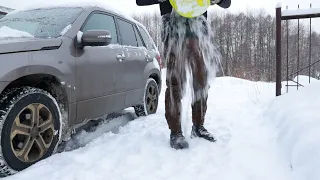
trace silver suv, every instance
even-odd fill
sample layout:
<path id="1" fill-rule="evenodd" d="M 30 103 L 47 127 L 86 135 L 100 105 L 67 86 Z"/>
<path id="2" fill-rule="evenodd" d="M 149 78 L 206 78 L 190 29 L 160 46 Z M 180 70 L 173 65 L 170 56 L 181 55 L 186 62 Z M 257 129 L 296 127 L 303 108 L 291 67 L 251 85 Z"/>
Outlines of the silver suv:
<path id="1" fill-rule="evenodd" d="M 11 13 L 0 19 L 0 125 L 1 132 L 0 141 L 0 175 L 6 176 L 16 173 L 45 158 L 55 153 L 58 146 L 62 142 L 69 139 L 74 130 L 93 120 L 110 113 L 133 107 L 138 117 L 156 113 L 161 86 L 161 80 L 160 55 L 153 41 L 144 26 L 132 19 L 105 8 L 92 6 L 82 7 L 75 7 L 67 6 L 24 10 Z"/>

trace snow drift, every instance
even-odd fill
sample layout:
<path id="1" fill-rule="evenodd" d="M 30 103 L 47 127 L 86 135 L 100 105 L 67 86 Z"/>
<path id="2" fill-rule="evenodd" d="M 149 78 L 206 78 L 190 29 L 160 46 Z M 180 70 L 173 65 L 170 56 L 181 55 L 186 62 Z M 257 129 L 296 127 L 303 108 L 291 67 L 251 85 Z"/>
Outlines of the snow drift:
<path id="1" fill-rule="evenodd" d="M 278 142 L 279 146 L 291 167 L 295 175 L 294 178 L 302 180 L 318 180 L 320 176 L 320 172 L 318 168 L 320 167 L 320 115 L 319 111 L 320 105 L 320 81 L 312 79 L 312 83 L 302 88 L 297 91 L 290 89 L 288 94 L 282 95 L 271 102 L 266 112 L 266 115 L 270 121 L 273 121 L 278 129 Z M 302 78 L 306 85 L 308 78 Z"/>

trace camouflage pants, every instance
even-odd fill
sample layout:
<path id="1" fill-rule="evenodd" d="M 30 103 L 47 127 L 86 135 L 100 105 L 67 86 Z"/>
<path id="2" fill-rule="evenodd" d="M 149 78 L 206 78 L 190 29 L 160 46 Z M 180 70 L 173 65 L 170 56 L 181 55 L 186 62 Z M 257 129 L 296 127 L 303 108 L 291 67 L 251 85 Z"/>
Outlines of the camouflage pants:
<path id="1" fill-rule="evenodd" d="M 190 69 L 193 81 L 192 80 L 192 85 L 194 100 L 191 105 L 192 109 L 192 120 L 194 125 L 203 125 L 205 116 L 207 109 L 207 97 L 208 99 L 207 90 L 208 90 L 207 75 L 205 65 L 196 33 L 193 32 L 189 26 L 189 20 L 181 17 L 173 17 L 169 15 L 165 15 L 163 18 L 163 23 L 164 27 L 162 36 L 164 44 L 164 56 L 167 63 L 167 69 L 165 99 L 165 116 L 170 130 L 173 133 L 181 132 L 181 124 L 180 120 L 181 110 L 181 102 L 183 89 L 186 82 L 186 67 Z M 185 31 L 181 32 L 184 27 Z"/>

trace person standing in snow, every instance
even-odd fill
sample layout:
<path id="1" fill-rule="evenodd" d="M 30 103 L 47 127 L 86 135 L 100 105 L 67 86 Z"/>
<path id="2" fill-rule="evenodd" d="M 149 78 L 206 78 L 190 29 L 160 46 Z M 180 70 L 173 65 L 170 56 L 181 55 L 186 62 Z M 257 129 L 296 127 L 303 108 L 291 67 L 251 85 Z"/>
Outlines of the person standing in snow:
<path id="1" fill-rule="evenodd" d="M 184 149 L 190 147 L 182 132 L 180 119 L 181 117 L 181 102 L 183 87 L 186 82 L 186 63 L 189 65 L 193 79 L 193 95 L 195 99 L 192 104 L 192 120 L 193 124 L 191 133 L 192 137 L 196 137 L 203 138 L 214 143 L 216 141 L 212 134 L 208 132 L 206 128 L 204 128 L 204 120 L 207 109 L 208 75 L 205 65 L 203 54 L 204 50 L 200 48 L 199 41 L 199 32 L 198 27 L 191 27 L 192 21 L 195 21 L 202 26 L 200 31 L 204 34 L 208 34 L 207 15 L 207 11 L 199 17 L 193 18 L 185 18 L 174 13 L 173 13 L 173 8 L 169 1 L 170 0 L 136 0 L 136 4 L 139 6 L 145 6 L 159 4 L 163 25 L 162 32 L 162 40 L 164 44 L 164 55 L 167 62 L 167 71 L 165 99 L 165 115 L 170 131 L 170 146 L 175 149 Z M 211 0 L 211 5 L 217 4 L 219 6 L 223 8 L 229 8 L 231 4 L 231 0 Z M 183 43 L 181 43 L 181 37 L 183 37 Z M 181 30 L 181 28 L 186 28 Z"/>

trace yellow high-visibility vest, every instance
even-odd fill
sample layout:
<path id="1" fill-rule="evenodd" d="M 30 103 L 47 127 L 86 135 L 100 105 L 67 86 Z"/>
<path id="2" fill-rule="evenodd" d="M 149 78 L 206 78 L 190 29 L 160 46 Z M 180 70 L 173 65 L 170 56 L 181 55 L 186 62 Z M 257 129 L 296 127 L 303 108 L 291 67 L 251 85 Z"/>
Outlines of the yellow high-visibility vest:
<path id="1" fill-rule="evenodd" d="M 210 0 L 169 0 L 174 10 L 180 15 L 187 18 L 192 18 L 201 15 L 206 12 L 210 5 Z"/>

